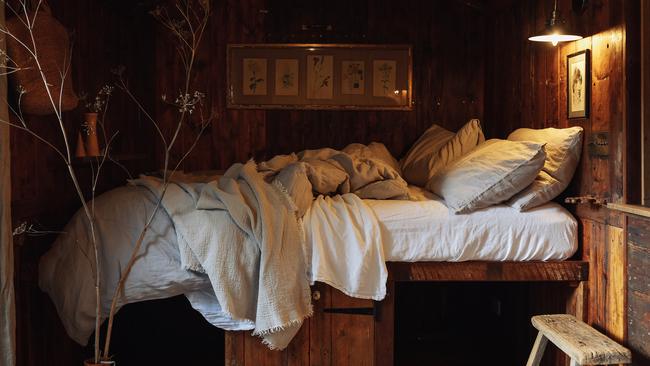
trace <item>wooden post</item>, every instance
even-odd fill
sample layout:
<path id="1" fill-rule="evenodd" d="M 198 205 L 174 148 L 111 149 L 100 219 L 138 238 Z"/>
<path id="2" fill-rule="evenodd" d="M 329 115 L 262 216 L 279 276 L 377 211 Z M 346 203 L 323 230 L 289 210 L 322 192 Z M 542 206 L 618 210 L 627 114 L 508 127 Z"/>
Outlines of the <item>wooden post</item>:
<path id="1" fill-rule="evenodd" d="M 387 293 L 385 298 L 380 302 L 375 302 L 375 306 L 377 312 L 375 320 L 374 331 L 375 366 L 392 366 L 394 363 L 394 317 L 395 295 L 396 284 L 389 274 L 389 278 L 387 282 Z"/>

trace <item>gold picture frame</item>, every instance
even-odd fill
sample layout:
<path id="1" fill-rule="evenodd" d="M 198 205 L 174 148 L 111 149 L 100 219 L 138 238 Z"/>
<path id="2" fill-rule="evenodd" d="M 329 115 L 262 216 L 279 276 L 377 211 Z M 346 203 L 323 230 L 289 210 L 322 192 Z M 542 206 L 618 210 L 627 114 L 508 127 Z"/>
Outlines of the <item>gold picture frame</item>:
<path id="1" fill-rule="evenodd" d="M 407 45 L 349 44 L 261 44 L 228 44 L 227 49 L 227 107 L 235 109 L 288 109 L 311 110 L 413 110 L 412 81 L 412 47 Z"/>

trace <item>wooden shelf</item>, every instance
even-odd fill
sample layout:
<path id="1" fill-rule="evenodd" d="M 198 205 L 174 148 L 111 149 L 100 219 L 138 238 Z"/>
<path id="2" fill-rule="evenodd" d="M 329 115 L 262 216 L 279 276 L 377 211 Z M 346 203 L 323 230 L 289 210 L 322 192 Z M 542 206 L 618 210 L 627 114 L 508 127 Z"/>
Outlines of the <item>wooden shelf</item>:
<path id="1" fill-rule="evenodd" d="M 111 156 L 112 160 L 120 162 L 127 162 L 131 161 L 144 160 L 150 156 L 146 154 L 116 154 Z M 96 157 L 85 157 L 81 158 L 75 157 L 73 161 L 73 165 L 83 165 L 97 162 L 102 157 L 100 156 Z M 111 160 L 107 159 L 106 162 L 111 162 Z"/>
<path id="2" fill-rule="evenodd" d="M 627 204 L 607 203 L 606 206 L 609 210 L 610 209 L 640 216 L 650 218 L 650 207 L 647 207 L 639 205 Z"/>

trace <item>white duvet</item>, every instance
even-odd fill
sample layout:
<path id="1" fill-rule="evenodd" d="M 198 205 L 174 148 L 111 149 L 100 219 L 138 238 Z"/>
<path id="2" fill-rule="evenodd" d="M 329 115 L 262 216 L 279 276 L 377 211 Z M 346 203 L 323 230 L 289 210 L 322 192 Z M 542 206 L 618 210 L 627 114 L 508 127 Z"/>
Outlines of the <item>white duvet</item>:
<path id="1" fill-rule="evenodd" d="M 411 188 L 411 193 L 418 201 L 360 200 L 357 196 L 319 197 L 303 219 L 305 236 L 312 245 L 311 278 L 340 288 L 343 292 L 360 297 L 381 299 L 386 289 L 375 284 L 385 282 L 385 266 L 370 273 L 358 259 L 364 255 L 389 261 L 445 261 L 490 260 L 494 261 L 561 260 L 569 258 L 577 250 L 577 224 L 574 218 L 559 205 L 551 203 L 524 213 L 505 206 L 496 206 L 466 215 L 451 215 L 442 200 L 417 188 Z M 222 313 L 207 276 L 182 269 L 176 234 L 171 220 L 163 210 L 156 217 L 143 246 L 144 253 L 136 263 L 127 281 L 120 305 L 140 301 L 164 298 L 184 294 L 195 309 L 214 325 L 229 330 L 253 329 L 253 323 L 233 321 Z M 89 261 L 76 246 L 87 242 L 88 235 L 83 215 L 77 214 L 65 228 L 66 234 L 59 237 L 50 251 L 43 256 L 40 263 L 39 286 L 51 296 L 68 334 L 80 344 L 86 344 L 94 326 L 94 290 Z M 115 189 L 97 198 L 98 231 L 104 245 L 102 249 L 102 305 L 104 315 L 109 311 L 110 296 L 118 280 L 118 274 L 125 265 L 145 219 L 154 206 L 154 197 L 143 187 L 128 186 Z M 356 243 L 345 247 L 346 256 L 341 256 L 334 246 L 329 245 L 331 241 Z M 356 217 L 358 231 L 351 230 L 350 221 L 339 221 L 343 214 Z M 345 281 L 338 277 L 342 272 L 335 269 L 341 266 L 355 269 Z M 359 210 L 371 211 L 371 216 L 346 212 L 351 205 L 357 205 Z M 326 230 L 326 225 L 341 226 L 342 230 L 335 232 Z M 364 281 L 371 278 L 380 279 L 380 282 Z M 341 282 L 358 284 L 345 287 Z M 373 246 L 379 240 L 382 246 Z"/>

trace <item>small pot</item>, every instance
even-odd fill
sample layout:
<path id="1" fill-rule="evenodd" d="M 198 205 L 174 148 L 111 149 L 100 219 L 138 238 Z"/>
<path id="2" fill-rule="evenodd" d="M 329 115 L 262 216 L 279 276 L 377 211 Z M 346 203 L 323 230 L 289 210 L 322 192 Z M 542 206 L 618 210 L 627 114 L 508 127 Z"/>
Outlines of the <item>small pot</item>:
<path id="1" fill-rule="evenodd" d="M 88 359 L 84 361 L 84 366 L 108 366 L 106 365 L 114 366 L 116 365 L 115 361 L 109 360 L 98 361 L 100 362 L 95 364 L 94 359 Z"/>
<path id="2" fill-rule="evenodd" d="M 100 156 L 101 155 L 99 147 L 97 131 L 97 123 L 98 113 L 84 113 L 84 120 L 87 134 L 85 144 L 86 151 L 86 155 L 92 157 Z"/>

